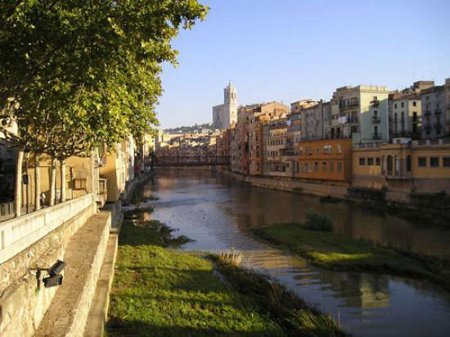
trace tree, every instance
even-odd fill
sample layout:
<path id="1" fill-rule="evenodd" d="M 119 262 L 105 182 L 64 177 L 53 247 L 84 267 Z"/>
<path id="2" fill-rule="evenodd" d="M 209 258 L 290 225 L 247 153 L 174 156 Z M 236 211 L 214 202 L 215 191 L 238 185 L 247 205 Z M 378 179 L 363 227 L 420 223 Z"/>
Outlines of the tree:
<path id="1" fill-rule="evenodd" d="M 77 1 L 15 0 L 5 0 L 0 5 L 0 105 L 13 101 L 15 105 L 14 114 L 19 126 L 19 149 L 27 148 L 38 154 L 45 153 L 60 160 L 72 155 L 88 154 L 92 149 L 102 144 L 112 145 L 131 134 L 138 140 L 156 124 L 157 120 L 153 109 L 162 91 L 159 77 L 162 62 L 176 63 L 177 51 L 172 48 L 171 41 L 182 28 L 188 29 L 205 16 L 208 9 L 194 0 L 127 0 L 123 1 L 107 0 Z"/>

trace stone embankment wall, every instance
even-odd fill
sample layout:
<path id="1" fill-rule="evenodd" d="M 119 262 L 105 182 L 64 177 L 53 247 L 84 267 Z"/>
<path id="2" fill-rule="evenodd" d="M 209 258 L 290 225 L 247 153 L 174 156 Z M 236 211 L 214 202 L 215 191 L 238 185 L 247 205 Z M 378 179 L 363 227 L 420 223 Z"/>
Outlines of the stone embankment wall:
<path id="1" fill-rule="evenodd" d="M 346 199 L 348 198 L 348 191 L 349 185 L 344 183 L 329 183 L 319 182 L 315 183 L 307 182 L 301 180 L 284 177 L 274 177 L 252 176 L 245 176 L 241 174 L 225 170 L 219 170 L 220 173 L 233 179 L 246 182 L 254 186 L 258 187 L 274 189 L 293 192 L 298 192 L 318 196 L 330 196 L 335 198 Z"/>
<path id="2" fill-rule="evenodd" d="M 0 336 L 19 336 L 24 337 L 34 335 L 58 288 L 44 288 L 43 284 L 38 289 L 38 282 L 36 276 L 36 268 L 48 268 L 58 259 L 63 260 L 66 246 L 73 235 L 92 215 L 96 210 L 92 195 L 72 200 L 53 207 L 46 208 L 28 215 L 0 223 L 0 230 L 2 234 L 0 263 Z"/>
<path id="3" fill-rule="evenodd" d="M 246 176 L 242 174 L 225 170 L 216 170 L 223 175 L 239 181 L 243 181 L 254 186 L 292 192 L 304 193 L 321 197 L 329 196 L 335 198 L 346 200 L 352 200 L 364 203 L 371 203 L 375 201 L 386 202 L 393 205 L 402 206 L 419 209 L 424 208 L 424 203 L 419 200 L 406 189 L 400 187 L 391 189 L 372 189 L 361 186 L 353 186 L 343 183 L 337 183 L 320 181 L 316 182 L 304 181 L 296 179 L 280 177 Z M 427 199 L 434 198 L 431 193 L 435 191 L 423 189 L 419 195 Z M 425 205 L 426 208 L 444 208 L 436 202 L 432 205 Z M 447 198 L 437 196 L 439 200 L 447 202 Z"/>

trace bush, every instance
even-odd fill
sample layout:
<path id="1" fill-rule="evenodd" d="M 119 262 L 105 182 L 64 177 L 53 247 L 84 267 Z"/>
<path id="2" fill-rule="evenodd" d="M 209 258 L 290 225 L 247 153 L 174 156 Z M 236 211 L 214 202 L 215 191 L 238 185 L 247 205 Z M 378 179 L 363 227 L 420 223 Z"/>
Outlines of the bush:
<path id="1" fill-rule="evenodd" d="M 333 228 L 332 221 L 326 216 L 315 211 L 311 209 L 307 211 L 306 218 L 304 225 L 305 228 L 310 230 L 319 231 L 329 232 L 333 230 Z"/>

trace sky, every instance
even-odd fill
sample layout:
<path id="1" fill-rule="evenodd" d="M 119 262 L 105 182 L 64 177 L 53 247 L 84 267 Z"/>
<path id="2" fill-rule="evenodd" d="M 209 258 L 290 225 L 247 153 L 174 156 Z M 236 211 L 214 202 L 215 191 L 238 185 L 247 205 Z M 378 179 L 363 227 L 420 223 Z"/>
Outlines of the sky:
<path id="1" fill-rule="evenodd" d="M 223 90 L 230 80 L 237 89 L 238 105 L 275 101 L 279 101 L 288 105 L 292 102 L 307 98 L 329 100 L 335 88 L 347 85 L 353 86 L 362 84 L 385 85 L 391 90 L 404 88 L 419 80 L 434 80 L 436 84 L 442 84 L 450 75 L 450 0 L 338 0 L 198 0 L 211 8 L 205 21 L 197 23 L 192 30 L 182 31 L 172 44 L 179 52 L 178 67 L 164 64 L 161 78 L 164 92 L 156 109 L 162 128 L 174 127 L 212 122 L 212 106 L 223 103 Z"/>

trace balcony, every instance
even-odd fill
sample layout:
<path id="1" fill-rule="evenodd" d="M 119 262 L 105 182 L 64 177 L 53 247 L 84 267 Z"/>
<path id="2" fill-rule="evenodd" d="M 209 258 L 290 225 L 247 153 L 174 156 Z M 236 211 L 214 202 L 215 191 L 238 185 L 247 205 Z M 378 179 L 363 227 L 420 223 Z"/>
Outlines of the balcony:
<path id="1" fill-rule="evenodd" d="M 373 133 L 372 136 L 372 140 L 381 140 L 381 134 L 379 133 Z"/>
<path id="2" fill-rule="evenodd" d="M 427 110 L 424 112 L 424 116 L 431 116 L 431 111 Z"/>
<path id="3" fill-rule="evenodd" d="M 438 110 L 435 110 L 434 114 L 437 116 L 440 116 L 442 113 L 440 109 L 436 109 Z"/>
<path id="4" fill-rule="evenodd" d="M 357 101 L 353 101 L 349 102 L 349 103 L 345 105 L 346 104 L 339 104 L 339 108 L 342 110 L 350 109 L 355 108 L 357 108 L 359 106 L 359 102 Z"/>
<path id="5" fill-rule="evenodd" d="M 381 102 L 377 99 L 373 99 L 375 100 L 370 101 L 371 106 L 374 107 L 378 107 L 380 103 Z"/>
<path id="6" fill-rule="evenodd" d="M 372 124 L 380 124 L 381 120 L 378 116 L 373 116 L 372 119 Z"/>
<path id="7" fill-rule="evenodd" d="M 285 148 L 280 150 L 280 155 L 283 156 L 295 156 L 299 154 L 292 148 Z"/>

